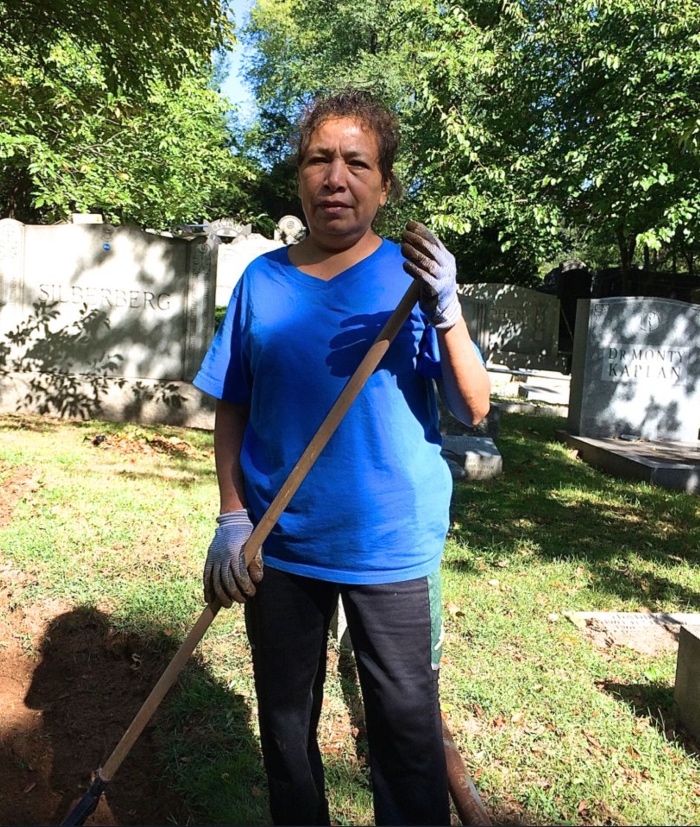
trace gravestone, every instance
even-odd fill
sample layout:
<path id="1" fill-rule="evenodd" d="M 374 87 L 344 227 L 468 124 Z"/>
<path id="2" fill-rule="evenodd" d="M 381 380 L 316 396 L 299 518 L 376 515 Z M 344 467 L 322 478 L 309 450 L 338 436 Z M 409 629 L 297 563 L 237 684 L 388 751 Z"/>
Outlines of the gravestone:
<path id="1" fill-rule="evenodd" d="M 280 240 L 287 245 L 296 244 L 302 241 L 306 235 L 306 229 L 301 221 L 297 216 L 291 215 L 287 215 L 282 217 L 278 223 L 274 233 L 274 240 Z"/>
<path id="2" fill-rule="evenodd" d="M 680 628 L 680 632 L 674 691 L 674 699 L 678 707 L 680 720 L 688 733 L 696 739 L 700 739 L 700 705 L 698 701 L 700 697 L 700 625 L 685 625 Z M 697 624 L 697 616 L 695 622 Z"/>
<path id="3" fill-rule="evenodd" d="M 218 308 L 227 306 L 234 288 L 247 266 L 260 255 L 285 245 L 282 240 L 270 240 L 257 233 L 249 233 L 238 237 L 229 243 L 218 244 L 217 254 L 215 303 Z"/>
<path id="4" fill-rule="evenodd" d="M 698 339 L 700 332 L 700 307 L 671 299 L 616 297 L 603 299 L 579 300 L 578 305 L 571 379 L 568 425 L 568 433 L 584 437 L 602 438 L 624 436 L 650 440 L 697 441 L 700 424 L 700 352 Z"/>
<path id="5" fill-rule="evenodd" d="M 496 283 L 460 284 L 459 293 L 463 313 L 473 339 L 479 347 L 484 357 L 487 367 L 501 366 L 513 369 L 565 370 L 567 364 L 558 354 L 559 318 L 559 300 L 555 296 L 518 286 Z"/>
<path id="6" fill-rule="evenodd" d="M 214 311 L 214 258 L 212 241 L 204 236 L 190 240 L 163 237 L 129 226 L 87 223 L 32 227 L 8 218 L 0 221 L 0 409 L 5 412 L 50 413 L 67 416 L 195 425 L 211 420 L 211 403 L 190 384 L 212 337 Z"/>
<path id="7" fill-rule="evenodd" d="M 501 474 L 503 467 L 502 458 L 492 438 L 484 436 L 454 435 L 442 435 L 442 456 L 447 461 L 454 479 L 474 481 L 491 479 Z"/>
<path id="8" fill-rule="evenodd" d="M 649 655 L 676 648 L 682 627 L 700 621 L 700 615 L 687 613 L 649 612 L 583 612 L 572 611 L 563 613 L 568 619 L 598 646 L 605 648 L 615 645 L 628 647 L 640 653 Z"/>

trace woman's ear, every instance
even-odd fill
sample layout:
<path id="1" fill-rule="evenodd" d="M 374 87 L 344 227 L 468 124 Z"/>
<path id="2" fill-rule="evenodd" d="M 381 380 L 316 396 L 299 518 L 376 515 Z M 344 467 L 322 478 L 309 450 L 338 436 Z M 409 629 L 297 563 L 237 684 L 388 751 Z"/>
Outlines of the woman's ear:
<path id="1" fill-rule="evenodd" d="M 380 207 L 384 207 L 388 200 L 391 189 L 391 180 L 385 180 L 382 185 L 382 190 L 379 202 Z"/>

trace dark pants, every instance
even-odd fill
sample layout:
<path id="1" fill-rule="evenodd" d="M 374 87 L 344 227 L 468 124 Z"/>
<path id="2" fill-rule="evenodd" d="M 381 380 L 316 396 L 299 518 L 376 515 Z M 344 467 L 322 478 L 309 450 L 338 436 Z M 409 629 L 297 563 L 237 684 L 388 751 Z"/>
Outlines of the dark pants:
<path id="1" fill-rule="evenodd" d="M 253 657 L 263 755 L 268 779 L 271 812 L 275 825 L 326 825 L 330 823 L 317 730 L 323 699 L 329 624 L 341 593 L 356 660 L 365 708 L 376 825 L 450 825 L 446 768 L 438 697 L 437 670 L 431 666 L 432 635 L 428 577 L 394 584 L 363 586 L 339 585 L 292 575 L 268 567 L 255 597 L 246 603 L 246 620 Z"/>

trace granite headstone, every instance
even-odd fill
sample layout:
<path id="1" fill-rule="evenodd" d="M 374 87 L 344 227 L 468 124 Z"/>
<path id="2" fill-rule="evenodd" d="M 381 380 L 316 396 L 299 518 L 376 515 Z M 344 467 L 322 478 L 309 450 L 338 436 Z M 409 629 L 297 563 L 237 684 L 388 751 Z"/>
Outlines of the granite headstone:
<path id="1" fill-rule="evenodd" d="M 163 237 L 131 226 L 91 223 L 38 226 L 25 225 L 12 219 L 0 219 L 0 410 L 197 425 L 200 414 L 210 420 L 210 403 L 190 384 L 212 337 L 214 313 L 214 259 L 212 241 L 204 237 L 189 240 Z"/>
<path id="2" fill-rule="evenodd" d="M 700 424 L 700 306 L 671 299 L 624 297 L 578 300 L 567 432 L 583 437 L 602 438 L 629 436 L 649 440 L 697 441 Z"/>
<path id="3" fill-rule="evenodd" d="M 479 347 L 488 367 L 501 366 L 514 369 L 564 370 L 565 364 L 558 354 L 559 301 L 555 296 L 518 286 L 498 283 L 460 284 L 459 291 L 463 313 L 473 339 Z"/>

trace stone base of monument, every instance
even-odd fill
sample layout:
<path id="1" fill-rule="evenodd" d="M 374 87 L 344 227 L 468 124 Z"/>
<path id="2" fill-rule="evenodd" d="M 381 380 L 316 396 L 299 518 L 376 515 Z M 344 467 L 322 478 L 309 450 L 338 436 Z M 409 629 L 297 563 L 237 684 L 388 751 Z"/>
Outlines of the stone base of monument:
<path id="1" fill-rule="evenodd" d="M 622 477 L 646 482 L 653 485 L 692 494 L 700 494 L 700 442 L 649 441 L 638 439 L 580 437 L 560 431 L 558 437 L 577 451 L 581 459 L 590 465 L 608 473 Z"/>
<path id="2" fill-rule="evenodd" d="M 532 402 L 541 402 L 553 405 L 569 406 L 570 376 L 554 372 L 543 372 L 527 375 L 519 387 L 518 396 Z"/>
<path id="3" fill-rule="evenodd" d="M 700 739 L 700 706 L 697 701 L 700 696 L 700 626 L 696 625 L 681 626 L 680 632 L 674 693 L 674 699 L 678 707 L 680 720 L 688 733 L 696 739 Z"/>
<path id="4" fill-rule="evenodd" d="M 523 414 L 539 416 L 565 417 L 568 410 L 560 405 L 554 405 L 545 403 L 523 402 L 499 400 L 498 404 L 502 413 L 511 414 Z"/>
<path id="5" fill-rule="evenodd" d="M 101 376 L 23 372 L 11 372 L 0 376 L 0 413 L 43 415 L 64 419 L 97 420 L 116 422 L 134 422 L 151 425 L 163 424 L 212 430 L 214 422 L 214 400 L 187 382 L 142 379 L 110 378 Z"/>
<path id="6" fill-rule="evenodd" d="M 348 628 L 347 621 L 342 601 L 340 598 L 338 604 L 331 620 L 330 631 L 331 637 L 348 650 L 352 650 L 352 644 Z"/>
<path id="7" fill-rule="evenodd" d="M 497 476 L 502 473 L 502 458 L 492 438 L 461 435 L 443 435 L 442 455 L 448 463 L 454 480 L 486 480 Z"/>

